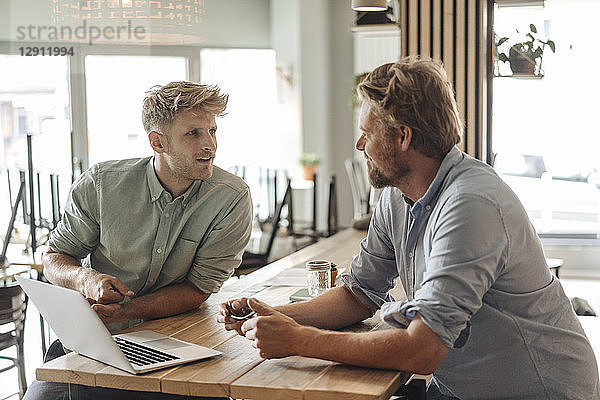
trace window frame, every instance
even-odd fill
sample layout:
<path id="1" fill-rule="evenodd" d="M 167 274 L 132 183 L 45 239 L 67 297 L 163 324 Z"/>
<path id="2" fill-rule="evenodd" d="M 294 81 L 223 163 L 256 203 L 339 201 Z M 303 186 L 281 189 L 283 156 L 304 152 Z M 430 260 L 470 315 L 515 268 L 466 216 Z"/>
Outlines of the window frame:
<path id="1" fill-rule="evenodd" d="M 62 46 L 73 47 L 74 55 L 69 57 L 68 62 L 69 84 L 69 100 L 71 131 L 71 162 L 73 179 L 89 167 L 89 161 L 87 131 L 88 126 L 87 113 L 87 101 L 85 67 L 85 58 L 89 55 L 114 56 L 145 56 L 168 57 L 184 57 L 187 62 L 187 80 L 198 82 L 201 81 L 200 70 L 200 50 L 212 48 L 217 49 L 268 49 L 272 47 L 242 46 L 221 46 L 181 45 L 128 45 L 118 44 L 114 45 L 98 44 L 91 46 L 84 43 L 54 42 L 35 42 L 36 46 Z M 0 41 L 0 54 L 11 55 L 20 55 L 14 42 Z"/>

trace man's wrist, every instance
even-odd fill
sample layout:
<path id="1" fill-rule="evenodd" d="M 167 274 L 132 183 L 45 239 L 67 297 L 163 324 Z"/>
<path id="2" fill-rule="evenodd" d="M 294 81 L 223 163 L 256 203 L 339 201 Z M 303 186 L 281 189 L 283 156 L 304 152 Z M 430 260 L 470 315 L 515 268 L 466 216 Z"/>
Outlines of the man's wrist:
<path id="1" fill-rule="evenodd" d="M 84 296 L 88 297 L 88 292 L 87 287 L 92 280 L 93 280 L 94 276 L 97 272 L 90 268 L 79 267 L 77 273 L 76 286 L 77 284 L 76 290 L 83 294 Z"/>
<path id="2" fill-rule="evenodd" d="M 129 321 L 134 320 L 143 319 L 142 311 L 138 309 L 135 299 L 121 303 L 121 313 L 126 320 Z"/>
<path id="3" fill-rule="evenodd" d="M 309 326 L 303 326 L 303 325 L 298 328 L 293 344 L 294 348 L 294 353 L 300 356 L 309 357 L 313 357 L 313 351 L 314 343 L 318 336 L 325 334 L 325 331 Z"/>

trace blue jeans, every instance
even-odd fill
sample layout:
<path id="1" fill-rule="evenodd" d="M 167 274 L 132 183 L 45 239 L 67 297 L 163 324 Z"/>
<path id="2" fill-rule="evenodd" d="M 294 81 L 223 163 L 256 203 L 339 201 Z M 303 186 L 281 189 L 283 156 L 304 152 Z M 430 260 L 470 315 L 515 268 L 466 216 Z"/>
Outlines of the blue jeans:
<path id="1" fill-rule="evenodd" d="M 200 400 L 207 400 L 212 399 L 217 400 L 217 398 L 194 397 L 152 392 L 145 392 L 86 386 L 82 385 L 39 381 L 35 380 L 28 388 L 23 399 L 24 400 L 119 400 L 185 400 L 189 399 Z M 65 354 L 62 345 L 57 339 L 49 348 L 44 358 L 44 363 Z"/>

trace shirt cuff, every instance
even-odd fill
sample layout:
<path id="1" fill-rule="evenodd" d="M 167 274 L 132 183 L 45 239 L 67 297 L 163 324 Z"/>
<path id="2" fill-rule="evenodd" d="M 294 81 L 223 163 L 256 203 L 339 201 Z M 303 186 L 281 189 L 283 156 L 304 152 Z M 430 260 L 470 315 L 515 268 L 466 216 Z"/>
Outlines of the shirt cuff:
<path id="1" fill-rule="evenodd" d="M 390 303 L 386 303 L 382 305 L 380 313 L 382 320 L 393 327 L 406 329 L 418 311 L 420 318 L 432 331 L 438 335 L 447 348 L 462 348 L 466 343 L 470 335 L 470 321 L 466 321 L 465 326 L 461 329 L 451 328 L 445 324 L 443 320 L 439 319 L 437 314 L 433 312 L 418 301 L 413 300 L 409 301 L 402 301 Z"/>
<path id="2" fill-rule="evenodd" d="M 404 300 L 399 302 L 392 302 L 384 303 L 381 308 L 380 313 L 381 319 L 389 325 L 398 328 L 404 329 L 408 328 L 409 324 L 413 319 L 416 313 L 415 311 L 408 311 L 403 307 L 406 302 Z"/>
<path id="3" fill-rule="evenodd" d="M 364 305 L 368 308 L 372 316 L 378 311 L 382 304 L 388 302 L 392 302 L 395 300 L 391 295 L 387 294 L 383 298 L 380 294 L 364 290 L 356 280 L 351 274 L 343 274 L 340 278 L 345 287 L 353 293 L 361 302 Z"/>

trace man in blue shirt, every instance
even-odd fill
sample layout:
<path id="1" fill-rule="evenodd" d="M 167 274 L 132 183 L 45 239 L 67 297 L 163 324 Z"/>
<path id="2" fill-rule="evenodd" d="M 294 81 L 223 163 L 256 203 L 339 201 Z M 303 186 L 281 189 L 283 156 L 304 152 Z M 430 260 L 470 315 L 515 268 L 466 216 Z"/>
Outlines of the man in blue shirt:
<path id="1" fill-rule="evenodd" d="M 434 375 L 427 391 L 430 399 L 599 399 L 598 367 L 591 347 L 559 282 L 548 270 L 540 242 L 518 198 L 489 166 L 468 156 L 454 146 L 461 140 L 462 128 L 452 88 L 440 63 L 425 59 L 408 58 L 375 68 L 358 87 L 362 102 L 360 125 L 362 133 L 355 147 L 365 155 L 372 186 L 386 187 L 374 212 L 367 237 L 361 244 L 360 254 L 353 260 L 350 273 L 341 278 L 345 284 L 307 302 L 273 308 L 255 299 L 241 299 L 233 304 L 234 308 L 251 307 L 259 316 L 241 323 L 229 317 L 226 307 L 222 307 L 218 320 L 248 338 L 266 359 L 297 354 L 363 366 L 395 369 Z M 364 333 L 349 333 L 326 330 L 344 327 L 373 315 L 379 308 L 382 319 L 396 329 Z M 407 295 L 407 301 L 395 301 L 389 294 L 399 276 Z"/>

